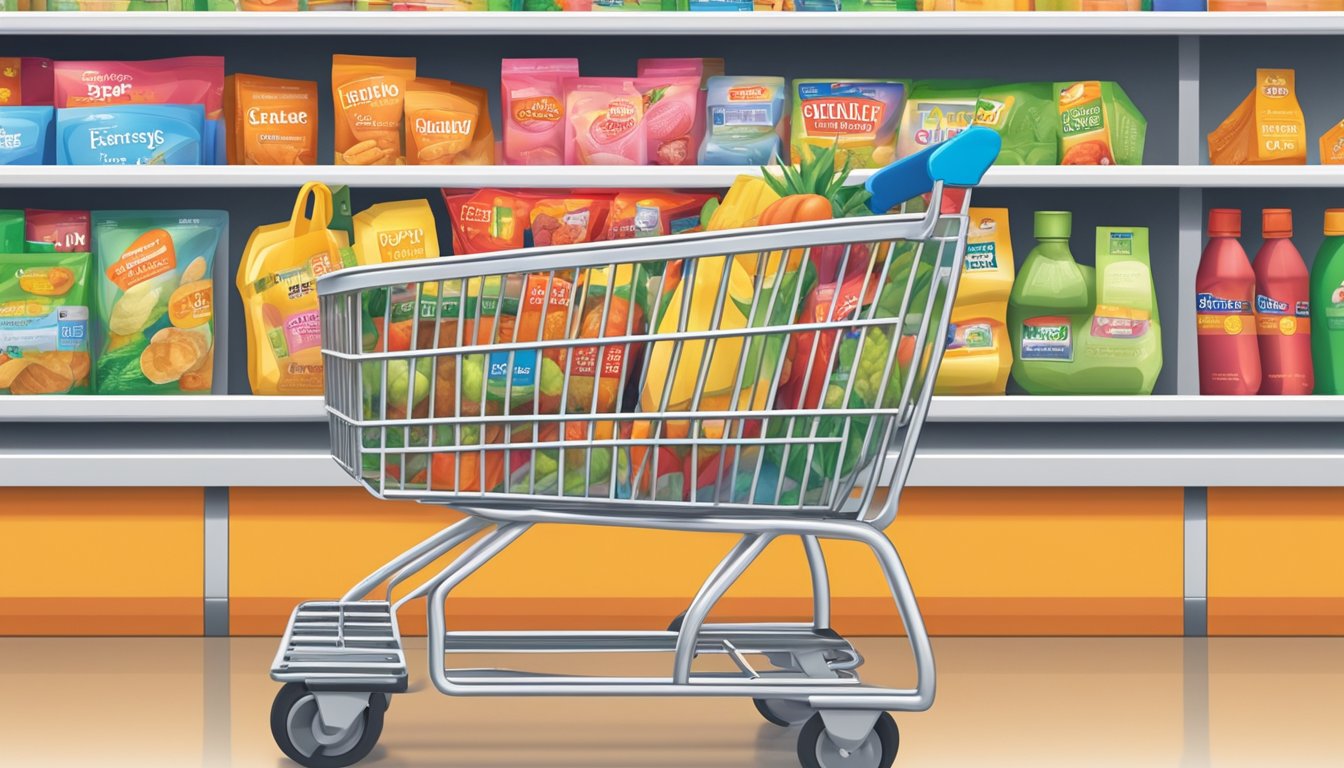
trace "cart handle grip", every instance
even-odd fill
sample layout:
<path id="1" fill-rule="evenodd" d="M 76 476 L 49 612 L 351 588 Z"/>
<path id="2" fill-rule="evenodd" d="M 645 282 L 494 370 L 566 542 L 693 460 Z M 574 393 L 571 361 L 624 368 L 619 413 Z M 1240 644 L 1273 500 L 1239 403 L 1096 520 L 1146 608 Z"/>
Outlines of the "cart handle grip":
<path id="1" fill-rule="evenodd" d="M 979 183 L 984 173 L 994 162 L 1000 152 L 1001 140 L 997 132 L 984 126 L 972 126 L 953 137 L 879 170 L 868 179 L 864 187 L 872 194 L 868 204 L 875 213 L 884 213 L 913 198 L 929 193 L 937 182 L 956 187 L 972 187 Z"/>

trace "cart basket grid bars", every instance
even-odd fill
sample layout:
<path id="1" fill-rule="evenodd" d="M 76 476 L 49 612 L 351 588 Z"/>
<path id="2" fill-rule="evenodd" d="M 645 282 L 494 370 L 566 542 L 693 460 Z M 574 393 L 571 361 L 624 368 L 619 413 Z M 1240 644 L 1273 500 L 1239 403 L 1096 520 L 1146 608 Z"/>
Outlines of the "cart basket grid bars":
<path id="1" fill-rule="evenodd" d="M 941 355 L 967 232 L 963 213 L 943 214 L 937 204 L 922 212 L 637 240 L 545 248 L 348 270 L 323 278 L 320 285 L 326 387 L 334 457 L 378 496 L 502 508 L 594 509 L 594 500 L 619 513 L 857 517 L 867 506 L 883 468 L 914 448 L 917 409 L 926 406 Z"/>

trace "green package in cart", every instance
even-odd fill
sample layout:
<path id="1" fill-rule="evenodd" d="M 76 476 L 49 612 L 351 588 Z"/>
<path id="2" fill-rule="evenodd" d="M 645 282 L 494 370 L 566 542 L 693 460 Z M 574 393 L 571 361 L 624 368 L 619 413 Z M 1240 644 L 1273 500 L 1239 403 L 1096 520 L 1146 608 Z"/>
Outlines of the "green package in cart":
<path id="1" fill-rule="evenodd" d="M 95 375 L 98 394 L 211 394 L 214 351 L 214 261 L 226 255 L 227 212 L 187 210 L 183 211 L 97 211 L 91 214 L 97 276 L 96 302 L 101 329 Z"/>

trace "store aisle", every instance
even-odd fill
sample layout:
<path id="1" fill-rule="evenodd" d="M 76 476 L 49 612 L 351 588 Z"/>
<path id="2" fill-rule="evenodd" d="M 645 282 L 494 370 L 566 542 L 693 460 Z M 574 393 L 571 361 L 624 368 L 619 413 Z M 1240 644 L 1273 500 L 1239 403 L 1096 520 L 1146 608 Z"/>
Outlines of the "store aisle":
<path id="1" fill-rule="evenodd" d="M 935 642 L 941 671 L 939 700 L 931 712 L 897 718 L 902 728 L 901 766 L 1178 766 L 1182 768 L 1249 766 L 1338 766 L 1344 764 L 1344 639 L 1005 639 L 949 638 Z M 49 766 L 288 767 L 270 740 L 266 718 L 275 687 L 266 674 L 276 643 L 270 639 L 23 639 L 0 639 L 0 712 L 3 764 L 31 768 Z M 463 768 L 796 768 L 793 734 L 763 723 L 748 702 L 736 701 L 573 700 L 452 700 L 422 689 L 394 699 L 380 745 L 366 765 L 387 768 L 422 766 Z M 868 677 L 900 681 L 909 672 L 898 642 L 873 639 L 859 643 L 869 658 Z M 649 669 L 649 660 L 564 657 L 566 670 L 621 672 Z M 423 640 L 413 640 L 413 671 L 423 670 Z"/>

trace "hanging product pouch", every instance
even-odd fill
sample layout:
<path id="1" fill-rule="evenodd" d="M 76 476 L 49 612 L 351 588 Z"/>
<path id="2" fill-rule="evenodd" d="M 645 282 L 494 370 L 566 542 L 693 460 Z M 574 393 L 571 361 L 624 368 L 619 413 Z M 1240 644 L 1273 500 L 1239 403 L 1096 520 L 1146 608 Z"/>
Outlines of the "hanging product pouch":
<path id="1" fill-rule="evenodd" d="M 1294 69 L 1257 69 L 1255 88 L 1238 106 L 1207 138 L 1210 163 L 1216 165 L 1276 165 L 1305 164 L 1307 160 L 1307 145 L 1305 119 L 1296 96 Z"/>
<path id="2" fill-rule="evenodd" d="M 243 303 L 248 343 L 248 377 L 254 395 L 320 395 L 323 391 L 323 372 L 316 278 L 345 266 L 341 250 L 347 245 L 344 234 L 329 229 L 332 202 L 330 189 L 319 183 L 308 183 L 301 189 L 289 221 L 256 228 L 244 249 L 236 281 Z M 304 215 L 310 197 L 314 200 L 312 219 Z"/>
<path id="3" fill-rule="evenodd" d="M 98 276 L 97 304 L 102 333 L 96 364 L 97 394 L 209 394 L 212 389 L 214 348 L 214 295 L 213 264 L 217 258 L 227 258 L 227 212 L 187 210 L 183 211 L 94 211 L 92 221 Z"/>
<path id="4" fill-rule="evenodd" d="M 90 391 L 89 329 L 91 257 L 87 252 L 56 255 L 0 254 L 0 394 L 29 395 L 52 394 L 84 394 Z"/>

